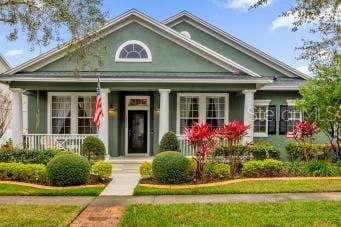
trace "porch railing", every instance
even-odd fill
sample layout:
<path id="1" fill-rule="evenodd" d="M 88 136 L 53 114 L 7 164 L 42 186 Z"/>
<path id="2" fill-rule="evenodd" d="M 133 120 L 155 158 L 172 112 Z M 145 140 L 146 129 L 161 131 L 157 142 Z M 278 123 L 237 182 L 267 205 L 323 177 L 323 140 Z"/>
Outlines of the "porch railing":
<path id="1" fill-rule="evenodd" d="M 80 154 L 82 144 L 83 144 L 84 139 L 88 136 L 99 136 L 97 135 L 92 135 L 70 134 L 28 134 L 23 136 L 23 141 L 24 148 L 32 150 L 36 150 L 57 149 L 62 149 L 72 151 L 76 153 L 76 154 Z"/>
<path id="2" fill-rule="evenodd" d="M 177 135 L 178 140 L 179 142 L 181 153 L 185 156 L 193 156 L 194 154 L 194 150 L 192 146 L 190 145 L 189 141 L 186 140 L 184 135 Z M 227 146 L 228 145 L 227 141 L 219 141 L 219 145 L 223 145 Z"/>

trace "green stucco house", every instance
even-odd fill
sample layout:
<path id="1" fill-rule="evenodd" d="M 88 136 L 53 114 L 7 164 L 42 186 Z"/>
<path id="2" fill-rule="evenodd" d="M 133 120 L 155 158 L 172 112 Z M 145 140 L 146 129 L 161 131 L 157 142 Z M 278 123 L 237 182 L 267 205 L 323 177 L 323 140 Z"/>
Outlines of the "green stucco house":
<path id="1" fill-rule="evenodd" d="M 268 141 L 283 148 L 288 139 L 287 133 L 293 129 L 295 122 L 302 118 L 301 113 L 293 108 L 293 100 L 298 97 L 298 87 L 308 79 L 306 75 L 279 61 L 187 12 L 182 12 L 162 22 L 156 20 L 135 10 L 130 10 L 107 23 L 98 33 L 99 41 L 105 45 L 107 50 L 103 59 L 104 63 L 96 71 L 81 67 L 79 76 L 74 75 L 75 64 L 66 57 L 67 49 L 63 47 L 54 49 L 0 75 L 1 81 L 9 84 L 13 94 L 13 117 L 11 125 L 14 144 L 34 149 L 41 149 L 51 147 L 63 147 L 78 152 L 83 139 L 90 134 L 98 136 L 105 143 L 108 155 L 112 157 L 132 155 L 156 155 L 161 137 L 168 131 L 174 131 L 181 141 L 182 151 L 186 154 L 191 153 L 183 139 L 184 128 L 196 122 L 207 122 L 214 128 L 221 126 L 229 121 L 236 120 L 242 121 L 251 126 L 245 141 Z M 98 75 L 101 82 L 101 93 L 104 113 L 98 131 L 92 121 L 92 114 Z M 23 135 L 22 93 L 28 96 L 28 134 Z"/>

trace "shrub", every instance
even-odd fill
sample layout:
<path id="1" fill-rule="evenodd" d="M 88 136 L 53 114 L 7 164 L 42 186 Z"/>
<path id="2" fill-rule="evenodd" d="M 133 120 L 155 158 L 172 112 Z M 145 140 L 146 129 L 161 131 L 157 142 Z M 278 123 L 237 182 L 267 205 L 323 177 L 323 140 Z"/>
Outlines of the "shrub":
<path id="1" fill-rule="evenodd" d="M 141 175 L 143 179 L 147 179 L 152 177 L 152 162 L 146 162 L 142 163 L 139 167 L 139 169 L 140 175 Z"/>
<path id="2" fill-rule="evenodd" d="M 0 176 L 1 180 L 11 180 L 24 182 L 35 183 L 46 183 L 47 181 L 47 174 L 45 165 L 41 164 L 33 164 L 13 163 L 0 163 Z"/>
<path id="3" fill-rule="evenodd" d="M 170 151 L 180 151 L 179 147 L 179 142 L 174 132 L 166 132 L 168 133 L 164 134 L 160 142 L 159 148 L 159 152 Z"/>
<path id="4" fill-rule="evenodd" d="M 291 142 L 286 145 L 287 156 L 289 161 L 307 161 L 315 159 L 328 161 L 332 159 L 332 150 L 329 144 L 315 144 L 300 142 Z"/>
<path id="5" fill-rule="evenodd" d="M 94 161 L 104 160 L 105 152 L 105 146 L 103 142 L 98 138 L 94 136 L 89 136 L 84 139 L 81 151 L 81 154 L 87 158 L 90 162 L 96 162 Z"/>
<path id="6" fill-rule="evenodd" d="M 340 168 L 336 166 L 333 166 L 329 163 L 324 162 L 319 160 L 314 160 L 307 163 L 306 163 L 304 167 L 306 172 L 309 176 L 319 177 L 332 176 L 336 176 L 340 174 Z"/>
<path id="7" fill-rule="evenodd" d="M 86 183 L 90 175 L 91 166 L 87 159 L 84 157 L 72 154 L 67 154 L 65 155 L 61 155 L 54 158 L 49 162 L 47 166 L 47 170 L 48 178 L 51 184 L 58 186 L 63 186 L 80 185 Z"/>
<path id="8" fill-rule="evenodd" d="M 248 152 L 253 156 L 255 160 L 274 159 L 279 160 L 282 158 L 280 157 L 281 153 L 280 150 L 274 146 L 271 145 L 267 143 L 254 143 L 256 144 L 247 147 Z"/>
<path id="9" fill-rule="evenodd" d="M 294 161 L 296 162 L 291 162 L 285 163 L 285 167 L 286 175 L 289 176 L 293 177 L 304 176 L 309 176 L 309 174 L 307 174 L 307 172 L 305 168 L 305 163 L 301 162 L 298 162 Z"/>
<path id="10" fill-rule="evenodd" d="M 51 149 L 47 150 L 38 151 L 22 149 L 17 149 L 13 150 L 5 150 L 0 152 L 0 162 L 18 162 L 26 164 L 42 164 L 47 165 L 47 164 L 56 154 L 60 152 L 60 150 Z"/>
<path id="11" fill-rule="evenodd" d="M 262 161 L 251 161 L 244 163 L 242 172 L 244 176 L 249 177 L 268 177 L 283 176 L 284 172 L 284 165 L 281 161 L 272 159 L 266 159 Z"/>
<path id="12" fill-rule="evenodd" d="M 101 178 L 101 180 L 106 181 L 110 178 L 112 171 L 112 165 L 109 163 L 103 161 L 99 161 L 95 163 L 94 164 L 92 167 L 93 173 Z"/>
<path id="13" fill-rule="evenodd" d="M 187 158 L 189 162 L 189 168 L 187 172 L 188 179 L 193 180 L 191 179 L 195 178 L 195 176 L 197 168 L 197 162 L 194 157 L 187 157 Z"/>
<path id="14" fill-rule="evenodd" d="M 172 151 L 166 151 L 156 155 L 153 161 L 152 166 L 152 173 L 155 179 L 162 183 L 170 183 L 174 184 L 183 183 L 189 180 L 188 175 L 190 164 L 189 160 L 180 153 Z"/>
<path id="15" fill-rule="evenodd" d="M 228 164 L 220 163 L 216 163 L 210 162 L 205 165 L 204 170 L 206 176 L 212 178 L 217 178 L 221 179 L 222 178 L 226 178 L 230 176 L 231 172 L 230 166 Z"/>

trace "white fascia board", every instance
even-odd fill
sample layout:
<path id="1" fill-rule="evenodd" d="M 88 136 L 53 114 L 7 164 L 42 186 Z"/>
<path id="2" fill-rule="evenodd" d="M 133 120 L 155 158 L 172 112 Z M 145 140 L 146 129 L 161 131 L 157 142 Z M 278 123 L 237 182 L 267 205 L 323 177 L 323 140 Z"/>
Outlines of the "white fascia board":
<path id="1" fill-rule="evenodd" d="M 297 91 L 299 90 L 299 86 L 274 86 L 268 85 L 270 86 L 266 86 L 262 87 L 259 89 L 257 90 L 266 91 Z"/>
<path id="2" fill-rule="evenodd" d="M 289 77 L 294 77 L 287 73 L 288 71 L 292 74 L 304 79 L 308 79 L 311 77 L 307 75 L 278 60 L 256 48 L 227 33 L 224 31 L 195 16 L 188 12 L 185 11 L 178 14 L 163 21 L 163 23 L 171 27 L 184 21 L 188 23 L 202 31 L 209 34 L 230 45 L 242 52 L 248 55 L 269 66 L 277 68 L 279 67 L 282 69 L 276 69 Z M 188 17 L 200 25 L 209 29 L 204 31 L 202 28 L 197 26 L 189 21 L 185 19 L 177 21 L 179 19 L 184 16 Z M 223 37 L 222 39 L 215 35 L 213 31 Z"/>
<path id="3" fill-rule="evenodd" d="M 185 38 L 185 37 L 176 31 L 146 15 L 143 14 L 135 10 L 131 10 L 127 12 L 109 22 L 98 31 L 96 31 L 104 34 L 108 34 L 108 32 L 112 32 L 115 28 L 111 28 L 117 23 L 119 23 L 130 16 L 135 16 L 141 20 L 155 26 L 165 33 L 168 39 L 175 38 L 180 41 L 181 45 L 186 47 L 185 43 L 191 51 L 202 56 L 206 54 L 205 58 L 211 60 L 212 62 L 219 61 L 224 64 L 218 64 L 226 69 L 231 70 L 235 68 L 234 72 L 242 71 L 252 76 L 257 77 L 262 77 L 262 76 L 243 66 L 239 65 L 239 64 L 196 42 L 190 39 Z M 59 58 L 61 58 L 68 47 L 68 45 L 64 45 L 63 47 L 59 48 L 55 48 L 35 58 L 12 69 L 7 72 L 8 75 L 13 75 L 13 74 L 40 62 L 42 62 L 46 63 L 52 60 L 44 62 L 44 60 L 55 55 Z M 172 37 L 168 37 L 167 35 L 172 35 Z M 101 36 L 97 37 L 100 38 Z"/>

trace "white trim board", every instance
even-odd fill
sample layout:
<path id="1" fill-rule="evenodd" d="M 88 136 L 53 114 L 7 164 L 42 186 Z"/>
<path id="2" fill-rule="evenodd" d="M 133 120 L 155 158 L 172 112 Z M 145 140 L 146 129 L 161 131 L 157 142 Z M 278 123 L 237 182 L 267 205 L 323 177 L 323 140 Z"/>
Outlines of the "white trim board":
<path id="1" fill-rule="evenodd" d="M 131 110 L 146 110 L 147 112 L 147 153 L 140 153 L 142 154 L 150 156 L 150 144 L 151 146 L 150 139 L 150 96 L 126 96 L 125 99 L 125 156 L 132 155 L 140 155 L 138 154 L 129 154 L 128 151 L 128 111 Z M 132 99 L 147 99 L 147 106 L 129 106 L 129 100 Z"/>
<path id="2" fill-rule="evenodd" d="M 285 75 L 289 77 L 294 77 L 296 76 L 305 79 L 311 78 L 309 76 L 276 59 L 269 55 L 250 45 L 246 43 L 226 32 L 186 11 L 183 11 L 163 21 L 163 23 L 171 27 L 172 27 L 182 22 L 186 22 L 198 29 L 212 36 L 244 53 L 273 68 L 274 68 Z"/>
<path id="3" fill-rule="evenodd" d="M 120 25 L 122 28 L 122 22 L 128 24 L 132 22 L 137 22 L 142 25 L 170 40 L 178 44 L 196 54 L 218 65 L 231 72 L 235 73 L 244 72 L 254 77 L 262 77 L 262 76 L 251 70 L 200 44 L 190 39 L 188 39 L 181 34 L 160 22 L 133 9 L 117 17 L 106 24 L 98 31 L 100 34 L 98 39 L 116 30 Z M 8 71 L 7 74 L 12 75 L 20 71 L 33 71 L 38 69 L 59 58 L 63 57 L 67 52 L 68 45 L 65 45 L 60 48 L 56 48 L 16 67 Z M 35 69 L 34 65 L 39 65 Z"/>

